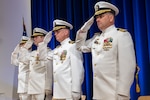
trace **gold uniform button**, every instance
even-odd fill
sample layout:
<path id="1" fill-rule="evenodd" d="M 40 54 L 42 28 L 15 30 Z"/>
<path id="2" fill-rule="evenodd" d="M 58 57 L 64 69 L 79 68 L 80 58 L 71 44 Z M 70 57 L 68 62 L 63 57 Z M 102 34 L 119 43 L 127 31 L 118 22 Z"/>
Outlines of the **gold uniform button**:
<path id="1" fill-rule="evenodd" d="M 94 64 L 95 67 L 97 64 Z"/>
<path id="2" fill-rule="evenodd" d="M 94 73 L 94 77 L 98 76 L 96 75 L 98 74 Z"/>

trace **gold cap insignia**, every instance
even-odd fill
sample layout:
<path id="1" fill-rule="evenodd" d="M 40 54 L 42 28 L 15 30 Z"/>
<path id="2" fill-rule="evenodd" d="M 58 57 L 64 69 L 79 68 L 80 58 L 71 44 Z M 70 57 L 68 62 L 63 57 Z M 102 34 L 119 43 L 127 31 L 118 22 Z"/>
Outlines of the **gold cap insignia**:
<path id="1" fill-rule="evenodd" d="M 96 5 L 95 10 L 95 12 L 99 10 L 99 5 Z"/>

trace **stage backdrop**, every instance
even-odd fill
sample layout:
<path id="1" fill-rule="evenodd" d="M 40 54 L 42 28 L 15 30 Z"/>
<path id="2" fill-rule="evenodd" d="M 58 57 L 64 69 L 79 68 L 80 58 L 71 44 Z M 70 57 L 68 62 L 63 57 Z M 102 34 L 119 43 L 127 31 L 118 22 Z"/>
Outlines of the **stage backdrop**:
<path id="1" fill-rule="evenodd" d="M 120 12 L 118 16 L 116 18 L 116 26 L 120 28 L 124 28 L 128 30 L 131 34 L 135 45 L 136 57 L 138 66 L 140 67 L 139 78 L 139 84 L 141 89 L 140 93 L 136 93 L 135 86 L 135 81 L 133 84 L 131 90 L 131 100 L 137 100 L 137 98 L 141 95 L 150 95 L 150 72 L 149 74 L 150 68 L 150 16 L 150 0 L 106 0 L 116 5 L 119 8 Z M 67 21 L 71 23 L 74 27 L 72 31 L 71 32 L 71 39 L 75 40 L 76 32 L 84 23 L 86 21 L 94 14 L 94 4 L 100 0 L 31 0 L 31 5 L 32 25 L 32 29 L 35 27 L 39 27 L 43 28 L 48 31 L 52 30 L 52 23 L 54 19 L 62 19 Z M 83 86 L 83 93 L 87 95 L 87 100 L 91 100 L 92 96 L 92 72 L 91 59 L 91 55 L 90 53 L 88 54 L 83 54 L 84 56 L 85 64 L 84 62 L 85 72 L 85 78 L 82 88 Z M 91 28 L 88 35 L 88 38 L 92 37 L 94 33 L 99 31 L 96 25 L 96 23 L 94 23 L 94 24 Z M 53 38 L 51 42 L 50 41 L 49 45 L 53 50 L 58 44 L 58 42 Z"/>

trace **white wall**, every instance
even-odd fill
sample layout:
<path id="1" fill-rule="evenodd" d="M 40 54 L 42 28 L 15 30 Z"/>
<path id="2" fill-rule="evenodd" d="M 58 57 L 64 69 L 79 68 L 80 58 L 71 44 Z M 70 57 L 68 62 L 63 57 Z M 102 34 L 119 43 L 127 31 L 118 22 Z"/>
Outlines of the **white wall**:
<path id="1" fill-rule="evenodd" d="M 31 34 L 31 15 L 30 0 L 0 0 L 0 100 L 17 100 L 17 92 L 16 94 L 17 88 L 17 67 L 14 66 L 10 64 L 10 59 L 11 53 L 17 44 L 20 40 L 23 32 L 22 19 L 23 16 L 24 18 L 28 36 L 32 35 Z"/>

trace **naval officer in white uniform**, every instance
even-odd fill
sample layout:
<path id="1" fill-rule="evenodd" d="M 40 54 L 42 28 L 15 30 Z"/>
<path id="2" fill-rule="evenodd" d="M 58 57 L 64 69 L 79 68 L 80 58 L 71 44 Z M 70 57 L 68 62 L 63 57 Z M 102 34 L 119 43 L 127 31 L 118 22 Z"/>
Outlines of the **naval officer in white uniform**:
<path id="1" fill-rule="evenodd" d="M 32 38 L 33 39 L 29 39 L 26 43 L 21 49 L 21 50 L 23 57 L 21 60 L 23 63 L 29 65 L 29 72 L 28 89 L 28 95 L 29 93 L 32 97 L 32 100 L 44 100 L 45 95 L 46 93 L 46 97 L 50 97 L 46 99 L 48 100 L 51 100 L 52 90 L 52 62 L 47 60 L 48 59 L 44 59 L 45 54 L 44 52 L 40 53 L 39 52 L 39 47 L 41 48 L 39 44 L 42 42 L 43 42 L 45 36 L 48 32 L 43 29 L 39 28 L 34 28 Z M 37 50 L 32 51 L 31 50 L 29 54 L 28 51 L 29 53 L 28 49 L 32 47 L 33 41 L 36 46 L 37 46 Z M 50 48 L 45 48 L 47 53 L 49 50 L 50 52 Z"/>
<path id="2" fill-rule="evenodd" d="M 17 92 L 19 95 L 20 100 L 31 100 L 31 98 L 29 94 L 27 94 L 28 85 L 29 73 L 29 65 L 23 64 L 25 63 L 19 62 L 19 60 L 17 59 L 21 58 L 21 54 L 20 49 L 28 40 L 30 38 L 25 35 L 27 34 L 23 34 L 22 38 L 20 42 L 15 48 L 11 55 L 11 64 L 12 64 L 18 67 L 18 87 Z"/>
<path id="3" fill-rule="evenodd" d="M 96 100 L 129 100 L 130 98 L 130 88 L 132 84 L 134 79 L 135 67 L 136 67 L 135 54 L 134 47 L 131 35 L 130 34 L 127 30 L 116 28 L 114 24 L 115 20 L 115 16 L 118 15 L 119 11 L 117 7 L 107 2 L 101 1 L 96 3 L 94 7 L 95 9 L 95 13 L 81 28 L 77 33 L 76 39 L 77 49 L 83 52 L 90 52 L 92 53 L 93 77 L 93 99 Z M 96 20 L 98 28 L 103 32 L 101 33 L 102 32 L 95 33 L 95 34 L 91 39 L 87 40 L 86 39 L 88 30 L 94 22 L 94 18 Z"/>
<path id="4" fill-rule="evenodd" d="M 76 49 L 76 45 L 74 41 L 73 41 L 69 38 L 70 30 L 74 27 L 69 23 L 68 22 L 61 20 L 57 19 L 53 21 L 53 30 L 57 41 L 60 42 L 60 45 L 56 47 L 53 51 L 49 52 L 47 57 L 49 60 L 53 60 L 53 81 L 54 79 L 53 86 L 53 99 L 56 100 L 78 100 L 81 98 L 82 90 L 81 88 L 84 77 L 84 71 L 83 62 L 82 53 Z M 47 41 L 49 41 L 50 41 L 49 36 L 51 37 L 52 31 L 46 36 L 48 38 L 43 40 Z M 43 51 L 41 47 L 41 51 L 42 53 L 45 49 L 43 47 Z M 47 43 L 49 42 L 45 42 Z"/>

